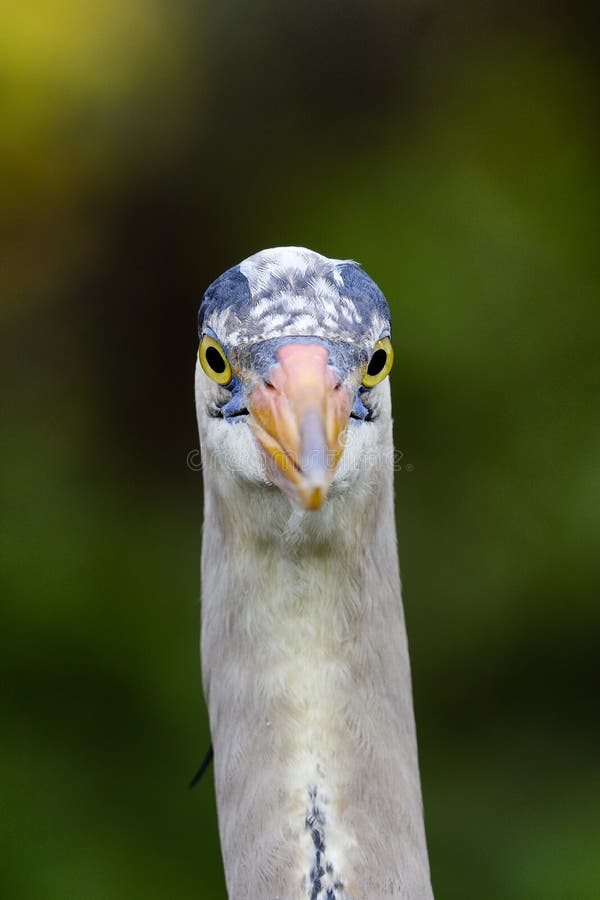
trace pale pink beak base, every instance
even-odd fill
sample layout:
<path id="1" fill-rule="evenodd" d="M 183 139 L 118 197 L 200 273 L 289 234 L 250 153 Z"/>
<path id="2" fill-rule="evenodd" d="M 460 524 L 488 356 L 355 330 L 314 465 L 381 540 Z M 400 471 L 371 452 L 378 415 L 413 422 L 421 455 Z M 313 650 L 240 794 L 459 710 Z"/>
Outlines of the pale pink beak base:
<path id="1" fill-rule="evenodd" d="M 277 352 L 278 361 L 269 374 L 270 382 L 257 385 L 250 393 L 249 408 L 252 415 L 251 424 L 254 434 L 264 453 L 267 474 L 277 485 L 307 510 L 316 510 L 322 507 L 342 452 L 352 404 L 352 394 L 348 387 L 340 384 L 335 372 L 328 366 L 328 349 L 318 344 L 289 343 L 279 348 Z"/>

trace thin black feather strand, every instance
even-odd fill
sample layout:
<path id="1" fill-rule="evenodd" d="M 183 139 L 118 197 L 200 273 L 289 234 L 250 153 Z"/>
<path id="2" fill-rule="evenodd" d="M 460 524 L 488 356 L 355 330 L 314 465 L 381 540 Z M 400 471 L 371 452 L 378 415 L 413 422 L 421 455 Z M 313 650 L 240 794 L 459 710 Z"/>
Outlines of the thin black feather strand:
<path id="1" fill-rule="evenodd" d="M 197 771 L 189 784 L 190 789 L 194 787 L 200 780 L 213 759 L 214 755 L 213 745 L 211 743 Z"/>

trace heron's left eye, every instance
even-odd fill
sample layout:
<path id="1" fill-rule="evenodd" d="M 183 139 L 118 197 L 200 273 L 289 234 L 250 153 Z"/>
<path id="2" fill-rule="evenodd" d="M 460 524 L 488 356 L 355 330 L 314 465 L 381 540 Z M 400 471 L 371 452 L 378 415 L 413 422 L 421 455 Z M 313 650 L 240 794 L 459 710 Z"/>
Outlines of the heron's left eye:
<path id="1" fill-rule="evenodd" d="M 229 384 L 232 379 L 232 373 L 231 366 L 223 349 L 217 341 L 208 335 L 203 335 L 199 349 L 199 360 L 202 368 L 206 375 L 220 385 L 225 386 Z"/>
<path id="2" fill-rule="evenodd" d="M 390 339 L 386 337 L 377 342 L 363 378 L 363 385 L 369 389 L 383 380 L 389 373 L 392 367 L 393 361 L 393 349 Z"/>

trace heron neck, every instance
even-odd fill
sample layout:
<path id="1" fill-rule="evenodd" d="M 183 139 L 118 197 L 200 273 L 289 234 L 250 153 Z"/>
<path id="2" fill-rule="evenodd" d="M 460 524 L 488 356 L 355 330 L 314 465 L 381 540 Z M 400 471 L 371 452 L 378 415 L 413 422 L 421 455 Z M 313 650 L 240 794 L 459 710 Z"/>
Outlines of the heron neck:
<path id="1" fill-rule="evenodd" d="M 230 896 L 238 900 L 278 896 L 285 900 L 309 896 L 315 900 L 384 896 L 392 885 L 395 897 L 431 898 L 423 825 L 409 667 L 397 565 L 391 472 L 369 490 L 369 506 L 357 495 L 332 497 L 322 514 L 291 515 L 287 501 L 280 494 L 257 494 L 250 503 L 235 490 L 237 509 L 207 481 L 203 548 L 203 674 L 215 751 L 215 776 L 222 849 Z"/>

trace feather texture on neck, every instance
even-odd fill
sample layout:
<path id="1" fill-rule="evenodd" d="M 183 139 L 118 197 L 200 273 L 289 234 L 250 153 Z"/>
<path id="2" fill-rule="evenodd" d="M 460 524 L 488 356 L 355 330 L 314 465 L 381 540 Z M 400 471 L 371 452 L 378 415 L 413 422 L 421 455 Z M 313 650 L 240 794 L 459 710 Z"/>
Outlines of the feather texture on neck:
<path id="1" fill-rule="evenodd" d="M 210 446 L 203 446 L 205 477 L 205 515 L 202 563 L 202 647 L 203 675 L 215 752 L 215 774 L 220 834 L 228 889 L 231 900 L 373 900 L 386 897 L 432 900 L 423 824 L 408 654 L 401 603 L 394 518 L 390 419 L 377 459 L 356 477 L 343 471 L 320 512 L 294 512 L 288 499 L 275 488 L 223 472 Z M 343 478 L 354 479 L 350 490 Z"/>

